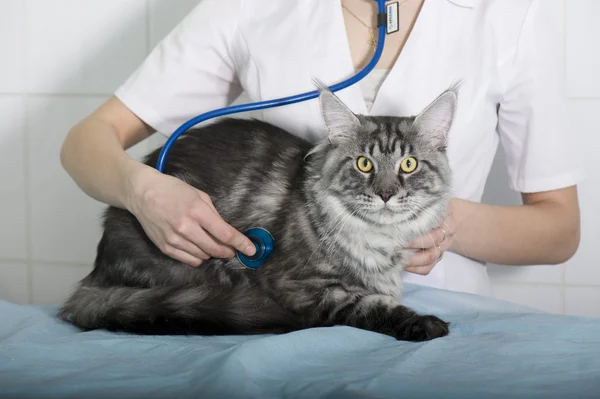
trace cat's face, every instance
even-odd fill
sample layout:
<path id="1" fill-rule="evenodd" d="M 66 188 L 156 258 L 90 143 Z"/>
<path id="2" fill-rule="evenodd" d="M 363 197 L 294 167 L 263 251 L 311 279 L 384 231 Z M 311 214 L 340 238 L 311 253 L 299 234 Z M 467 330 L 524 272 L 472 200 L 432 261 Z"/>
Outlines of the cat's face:
<path id="1" fill-rule="evenodd" d="M 329 171 L 332 175 L 331 186 L 334 193 L 348 209 L 368 219 L 385 223 L 387 218 L 391 223 L 417 216 L 423 209 L 430 208 L 434 202 L 444 199 L 449 189 L 450 177 L 448 162 L 443 150 L 430 146 L 425 146 L 415 138 L 418 133 L 410 120 L 395 118 L 361 118 L 361 127 L 357 128 L 355 138 L 335 148 L 333 159 L 337 160 L 337 165 Z M 334 166 L 332 161 L 328 166 Z"/>
<path id="2" fill-rule="evenodd" d="M 331 92 L 321 92 L 322 113 L 329 132 L 330 147 L 326 159 L 322 165 L 321 176 L 326 182 L 328 198 L 335 201 L 347 211 L 365 219 L 382 224 L 391 224 L 414 220 L 430 210 L 437 204 L 447 201 L 451 186 L 451 174 L 446 153 L 446 138 L 452 122 L 456 106 L 456 94 L 450 91 L 443 94 L 418 116 L 409 118 L 355 116 Z"/>

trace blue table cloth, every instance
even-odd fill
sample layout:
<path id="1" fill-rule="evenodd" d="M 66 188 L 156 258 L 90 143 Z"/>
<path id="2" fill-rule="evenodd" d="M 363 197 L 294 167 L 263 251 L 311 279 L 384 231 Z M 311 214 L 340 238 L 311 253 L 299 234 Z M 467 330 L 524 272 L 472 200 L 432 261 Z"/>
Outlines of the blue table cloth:
<path id="1" fill-rule="evenodd" d="M 449 337 L 422 343 L 400 342 L 383 335 L 347 327 L 318 328 L 281 335 L 202 337 L 171 337 L 137 336 L 100 331 L 82 332 L 55 319 L 55 307 L 22 306 L 0 301 L 0 398 L 145 398 L 403 398 L 600 398 L 600 319 L 592 319 L 552 315 L 493 299 L 416 286 L 407 286 L 404 302 L 418 311 L 436 314 L 452 323 Z"/>

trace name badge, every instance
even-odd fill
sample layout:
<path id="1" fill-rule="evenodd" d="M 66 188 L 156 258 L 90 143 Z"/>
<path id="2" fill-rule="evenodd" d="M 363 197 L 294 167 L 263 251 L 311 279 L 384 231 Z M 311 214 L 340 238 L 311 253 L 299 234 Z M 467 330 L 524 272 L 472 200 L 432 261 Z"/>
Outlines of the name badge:
<path id="1" fill-rule="evenodd" d="M 395 2 L 387 5 L 387 34 L 395 33 L 395 32 L 399 31 L 399 2 Z"/>

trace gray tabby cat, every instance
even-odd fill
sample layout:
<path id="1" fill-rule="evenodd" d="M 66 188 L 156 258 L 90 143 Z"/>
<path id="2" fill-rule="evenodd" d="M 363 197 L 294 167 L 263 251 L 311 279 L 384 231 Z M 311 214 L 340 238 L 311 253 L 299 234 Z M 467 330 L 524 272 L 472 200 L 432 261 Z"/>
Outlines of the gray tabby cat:
<path id="1" fill-rule="evenodd" d="M 276 249 L 265 265 L 256 270 L 247 269 L 236 259 L 212 259 L 195 268 L 167 257 L 151 242 L 134 216 L 123 209 L 109 207 L 105 214 L 104 233 L 98 246 L 95 266 L 60 310 L 60 317 L 83 329 L 103 329 L 144 334 L 241 334 L 282 333 L 319 326 L 345 325 L 389 335 L 399 340 L 422 341 L 448 335 L 448 324 L 433 315 L 420 315 L 397 302 L 402 293 L 401 270 L 413 252 L 402 248 L 416 237 L 436 227 L 446 210 L 450 196 L 451 174 L 446 153 L 446 139 L 454 117 L 457 100 L 455 89 L 448 89 L 416 117 L 371 117 L 353 114 L 327 87 L 319 86 L 319 100 L 328 138 L 315 146 L 272 125 L 258 121 L 227 119 L 186 133 L 172 148 L 164 171 L 207 193 L 224 219 L 241 232 L 257 226 L 266 228 L 274 236 Z M 155 166 L 158 154 L 156 150 L 145 162 Z"/>

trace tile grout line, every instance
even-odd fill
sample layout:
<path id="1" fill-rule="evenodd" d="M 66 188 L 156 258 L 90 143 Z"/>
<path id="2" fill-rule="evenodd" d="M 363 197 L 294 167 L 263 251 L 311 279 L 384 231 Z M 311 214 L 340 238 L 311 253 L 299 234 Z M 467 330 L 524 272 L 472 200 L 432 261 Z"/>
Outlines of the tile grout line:
<path id="1" fill-rule="evenodd" d="M 145 22 L 146 33 L 145 37 L 146 39 L 146 55 L 150 54 L 151 48 L 151 7 L 151 0 L 146 0 L 145 4 L 146 4 L 145 10 L 146 14 Z"/>
<path id="2" fill-rule="evenodd" d="M 568 288 L 585 288 L 596 289 L 600 290 L 600 284 L 573 284 L 551 283 L 543 283 L 521 282 L 497 282 L 492 284 L 496 286 L 501 286 L 505 287 L 509 286 L 518 287 L 542 287 L 563 288 L 561 287 Z"/>
<path id="3" fill-rule="evenodd" d="M 106 98 L 112 95 L 109 93 L 83 93 L 51 92 L 30 92 L 25 91 L 21 92 L 0 92 L 0 97 L 39 97 L 44 98 L 49 97 L 72 98 L 80 98 L 84 97 L 91 98 Z"/>
<path id="4" fill-rule="evenodd" d="M 591 102 L 596 102 L 600 101 L 600 97 L 574 97 L 576 96 L 571 97 L 567 95 L 566 99 L 569 101 Z"/>
<path id="5" fill-rule="evenodd" d="M 27 1 L 21 2 L 21 19 L 23 22 L 21 25 L 22 32 L 21 37 L 23 51 L 21 56 L 24 70 L 24 76 L 23 80 L 24 90 L 24 103 L 23 148 L 23 168 L 25 203 L 26 227 L 26 244 L 27 266 L 27 298 L 29 304 L 33 304 L 33 275 L 34 271 L 33 262 L 32 215 L 31 192 L 30 188 L 31 178 L 31 173 L 29 143 L 29 130 L 30 126 L 29 113 L 29 102 L 30 98 L 27 93 L 28 77 L 26 65 L 28 52 L 27 39 L 27 29 L 28 25 L 27 10 Z"/>
<path id="6" fill-rule="evenodd" d="M 566 83 L 568 76 L 568 58 L 567 54 L 568 50 L 567 39 L 567 20 L 568 22 L 567 13 L 567 0 L 562 0 L 563 34 L 563 77 Z M 561 281 L 561 286 L 559 290 L 560 294 L 560 310 L 562 314 L 566 314 L 566 267 L 563 263 L 560 275 Z M 571 100 L 566 94 L 567 101 Z M 566 91 L 566 85 L 565 83 L 565 93 Z"/>
<path id="7" fill-rule="evenodd" d="M 563 14 L 563 55 L 564 63 L 563 67 L 564 71 L 564 79 L 567 80 L 568 76 L 568 67 L 569 63 L 568 52 L 568 11 L 567 0 L 562 0 Z M 567 274 L 567 268 L 566 264 L 562 264 L 561 277 L 561 285 L 560 289 L 561 303 L 561 310 L 563 314 L 567 315 L 566 292 L 566 288 L 569 286 L 576 286 L 574 285 L 567 285 L 566 272 Z M 567 93 L 566 97 L 568 102 L 572 101 L 583 102 L 596 102 L 598 98 L 570 97 Z"/>
<path id="8" fill-rule="evenodd" d="M 567 64 L 568 60 L 567 53 L 567 11 L 566 0 L 562 0 L 563 14 L 563 61 L 564 59 L 563 68 L 563 72 L 564 78 L 566 81 L 567 77 L 567 69 L 568 71 Z"/>

